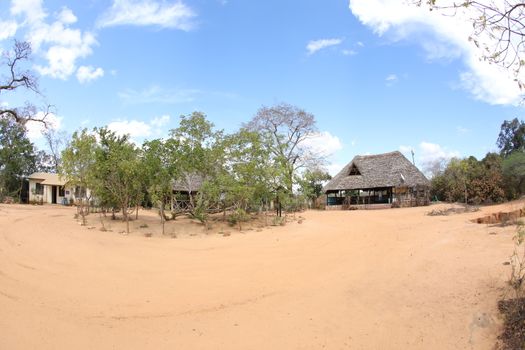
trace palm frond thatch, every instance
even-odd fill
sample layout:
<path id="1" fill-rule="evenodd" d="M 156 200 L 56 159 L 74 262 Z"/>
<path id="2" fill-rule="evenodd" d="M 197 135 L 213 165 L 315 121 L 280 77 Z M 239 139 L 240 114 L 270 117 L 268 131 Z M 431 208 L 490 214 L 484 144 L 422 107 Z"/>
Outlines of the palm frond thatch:
<path id="1" fill-rule="evenodd" d="M 323 189 L 324 193 L 332 191 L 381 188 L 390 187 L 401 187 L 430 186 L 430 182 L 421 171 L 406 158 L 403 154 L 398 151 L 375 155 L 361 156 L 357 156 L 340 171 Z M 357 173 L 360 175 L 352 175 Z"/>

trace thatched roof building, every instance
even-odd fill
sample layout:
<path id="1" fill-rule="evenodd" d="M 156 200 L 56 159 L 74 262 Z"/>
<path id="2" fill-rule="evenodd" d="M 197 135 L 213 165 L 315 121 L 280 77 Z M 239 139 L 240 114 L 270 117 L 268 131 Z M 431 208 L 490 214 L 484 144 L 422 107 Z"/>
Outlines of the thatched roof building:
<path id="1" fill-rule="evenodd" d="M 340 171 L 323 189 L 327 196 L 327 205 L 333 205 L 387 204 L 398 206 L 410 206 L 428 204 L 430 182 L 419 169 L 408 160 L 402 153 L 397 151 L 383 154 L 364 156 L 357 156 Z"/>
<path id="2" fill-rule="evenodd" d="M 202 175 L 195 173 L 188 174 L 184 174 L 178 179 L 173 183 L 173 192 L 190 193 L 194 193 L 199 191 L 204 181 L 204 177 Z"/>

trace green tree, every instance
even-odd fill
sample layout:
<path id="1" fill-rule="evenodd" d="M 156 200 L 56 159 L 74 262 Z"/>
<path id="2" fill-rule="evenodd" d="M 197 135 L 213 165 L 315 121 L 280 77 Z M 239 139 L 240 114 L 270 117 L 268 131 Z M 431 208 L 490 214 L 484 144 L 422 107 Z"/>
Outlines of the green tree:
<path id="1" fill-rule="evenodd" d="M 86 216 L 89 212 L 90 193 L 88 194 L 87 188 L 92 190 L 95 186 L 95 153 L 98 147 L 96 138 L 94 134 L 88 132 L 86 128 L 82 130 L 74 132 L 71 140 L 67 147 L 62 151 L 61 156 L 62 160 L 58 169 L 60 177 L 64 178 L 69 185 L 76 186 L 82 189 L 79 193 L 85 195 L 80 198 L 76 198 L 78 205 L 78 213 L 81 215 L 84 226 L 86 222 Z"/>
<path id="2" fill-rule="evenodd" d="M 87 187 L 92 185 L 94 173 L 95 153 L 98 146 L 96 136 L 86 129 L 74 132 L 71 140 L 66 148 L 61 153 L 62 162 L 59 167 L 59 175 L 67 181 L 71 185 Z"/>
<path id="3" fill-rule="evenodd" d="M 147 182 L 147 190 L 154 204 L 158 207 L 162 228 L 162 234 L 165 235 L 165 223 L 167 219 L 165 212 L 165 207 L 167 203 L 173 203 L 173 180 L 179 177 L 179 172 L 178 161 L 180 157 L 178 146 L 178 141 L 174 139 L 169 139 L 165 140 L 154 140 L 145 142 L 143 146 L 143 165 L 145 172 L 144 181 Z"/>
<path id="4" fill-rule="evenodd" d="M 497 140 L 497 144 L 503 157 L 507 157 L 512 153 L 516 151 L 525 151 L 525 123 L 515 118 L 510 121 L 504 121 L 501 126 L 501 129 Z"/>
<path id="5" fill-rule="evenodd" d="M 476 204 L 500 202 L 504 199 L 502 159 L 498 154 L 492 153 L 488 153 L 482 161 L 478 161 L 475 157 L 460 159 L 455 158 L 450 160 L 445 169 L 434 176 L 431 181 L 431 195 L 443 200 L 451 202 L 460 202 Z"/>
<path id="6" fill-rule="evenodd" d="M 322 195 L 323 184 L 328 181 L 332 178 L 329 173 L 324 170 L 317 168 L 312 169 L 308 169 L 303 175 L 300 181 L 301 185 L 301 191 L 306 198 L 311 201 L 314 201 Z"/>
<path id="7" fill-rule="evenodd" d="M 5 196 L 12 196 L 19 199 L 24 177 L 36 170 L 36 158 L 34 146 L 27 137 L 26 131 L 22 126 L 11 119 L 4 118 L 0 118 L 0 200 Z"/>
<path id="8" fill-rule="evenodd" d="M 225 160 L 223 132 L 214 130 L 214 125 L 206 119 L 205 114 L 198 112 L 194 112 L 188 116 L 181 116 L 180 124 L 178 128 L 171 130 L 170 136 L 179 143 L 177 148 L 180 156 L 177 160 L 178 171 L 176 180 L 183 184 L 187 192 L 190 193 L 188 207 L 189 213 L 199 220 L 205 223 L 207 222 L 209 209 L 217 204 L 217 198 L 211 196 L 212 193 L 217 193 L 216 189 L 217 185 L 213 185 L 222 173 Z M 197 198 L 191 195 L 197 191 Z M 201 183 L 201 188 L 197 188 L 197 183 Z M 197 179 L 202 181 L 195 181 Z"/>
<path id="9" fill-rule="evenodd" d="M 115 132 L 111 131 L 106 128 L 96 129 L 100 140 L 100 145 L 95 152 L 95 163 L 93 181 L 96 198 L 104 200 L 106 204 L 116 206 L 122 213 L 123 219 L 126 223 L 126 231 L 129 235 L 129 216 L 136 206 L 140 204 L 144 196 L 143 187 L 143 180 L 145 176 L 145 170 L 141 162 L 140 151 L 129 140 L 129 136 L 118 136 Z"/>
<path id="10" fill-rule="evenodd" d="M 518 198 L 525 193 L 525 152 L 512 152 L 508 157 L 503 160 L 503 173 L 505 181 L 506 194 L 509 199 L 514 199 Z"/>
<path id="11" fill-rule="evenodd" d="M 265 149 L 263 141 L 259 133 L 243 128 L 235 134 L 229 135 L 226 139 L 225 148 L 227 156 L 227 160 L 225 164 L 227 176 L 223 189 L 223 193 L 225 205 L 232 206 L 233 210 L 234 221 L 241 221 L 247 217 L 244 213 L 256 210 L 267 210 L 271 199 L 275 196 L 276 189 L 271 180 L 272 164 L 269 153 Z"/>

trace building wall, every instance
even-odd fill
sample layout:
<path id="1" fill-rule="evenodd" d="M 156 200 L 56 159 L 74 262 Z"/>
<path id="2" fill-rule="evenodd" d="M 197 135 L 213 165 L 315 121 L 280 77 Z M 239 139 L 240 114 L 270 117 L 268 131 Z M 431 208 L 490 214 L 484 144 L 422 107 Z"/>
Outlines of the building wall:
<path id="1" fill-rule="evenodd" d="M 52 203 L 53 189 L 53 185 L 43 185 L 43 194 L 36 194 L 37 183 L 41 182 L 33 179 L 29 179 L 29 203 Z M 70 187 L 66 186 L 64 189 L 64 196 L 59 196 L 59 190 L 60 186 L 56 185 L 56 203 L 61 204 L 64 198 L 67 198 L 69 203 L 70 202 L 74 201 L 74 187 Z"/>
<path id="2" fill-rule="evenodd" d="M 350 199 L 352 199 L 349 203 L 345 193 L 334 194 L 330 193 L 334 197 L 325 196 L 326 202 L 326 209 L 334 210 L 341 209 L 368 209 L 394 207 L 407 207 L 424 206 L 430 204 L 430 188 L 427 186 L 420 186 L 410 187 L 405 186 L 401 187 L 395 187 L 382 198 L 386 199 L 382 202 L 375 200 L 369 203 L 370 198 L 368 196 L 370 190 L 365 190 L 363 195 L 360 191 Z M 384 187 L 378 190 L 383 191 Z"/>

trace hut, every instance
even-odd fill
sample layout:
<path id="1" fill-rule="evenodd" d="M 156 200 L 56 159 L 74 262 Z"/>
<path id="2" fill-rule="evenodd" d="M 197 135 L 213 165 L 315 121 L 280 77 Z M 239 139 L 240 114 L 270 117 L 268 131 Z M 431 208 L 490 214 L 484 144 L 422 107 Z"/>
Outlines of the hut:
<path id="1" fill-rule="evenodd" d="M 390 153 L 362 156 L 357 156 L 349 163 L 323 188 L 326 198 L 327 209 L 364 209 L 398 207 L 407 207 L 429 205 L 430 189 L 430 182 L 418 168 L 414 165 L 398 150 Z"/>
<path id="2" fill-rule="evenodd" d="M 187 174 L 184 174 L 179 178 L 173 182 L 172 190 L 177 202 L 179 209 L 183 210 L 187 209 L 190 202 L 190 197 L 194 197 L 198 193 L 202 186 L 204 182 L 204 178 L 202 175 L 195 173 L 191 173 Z"/>

